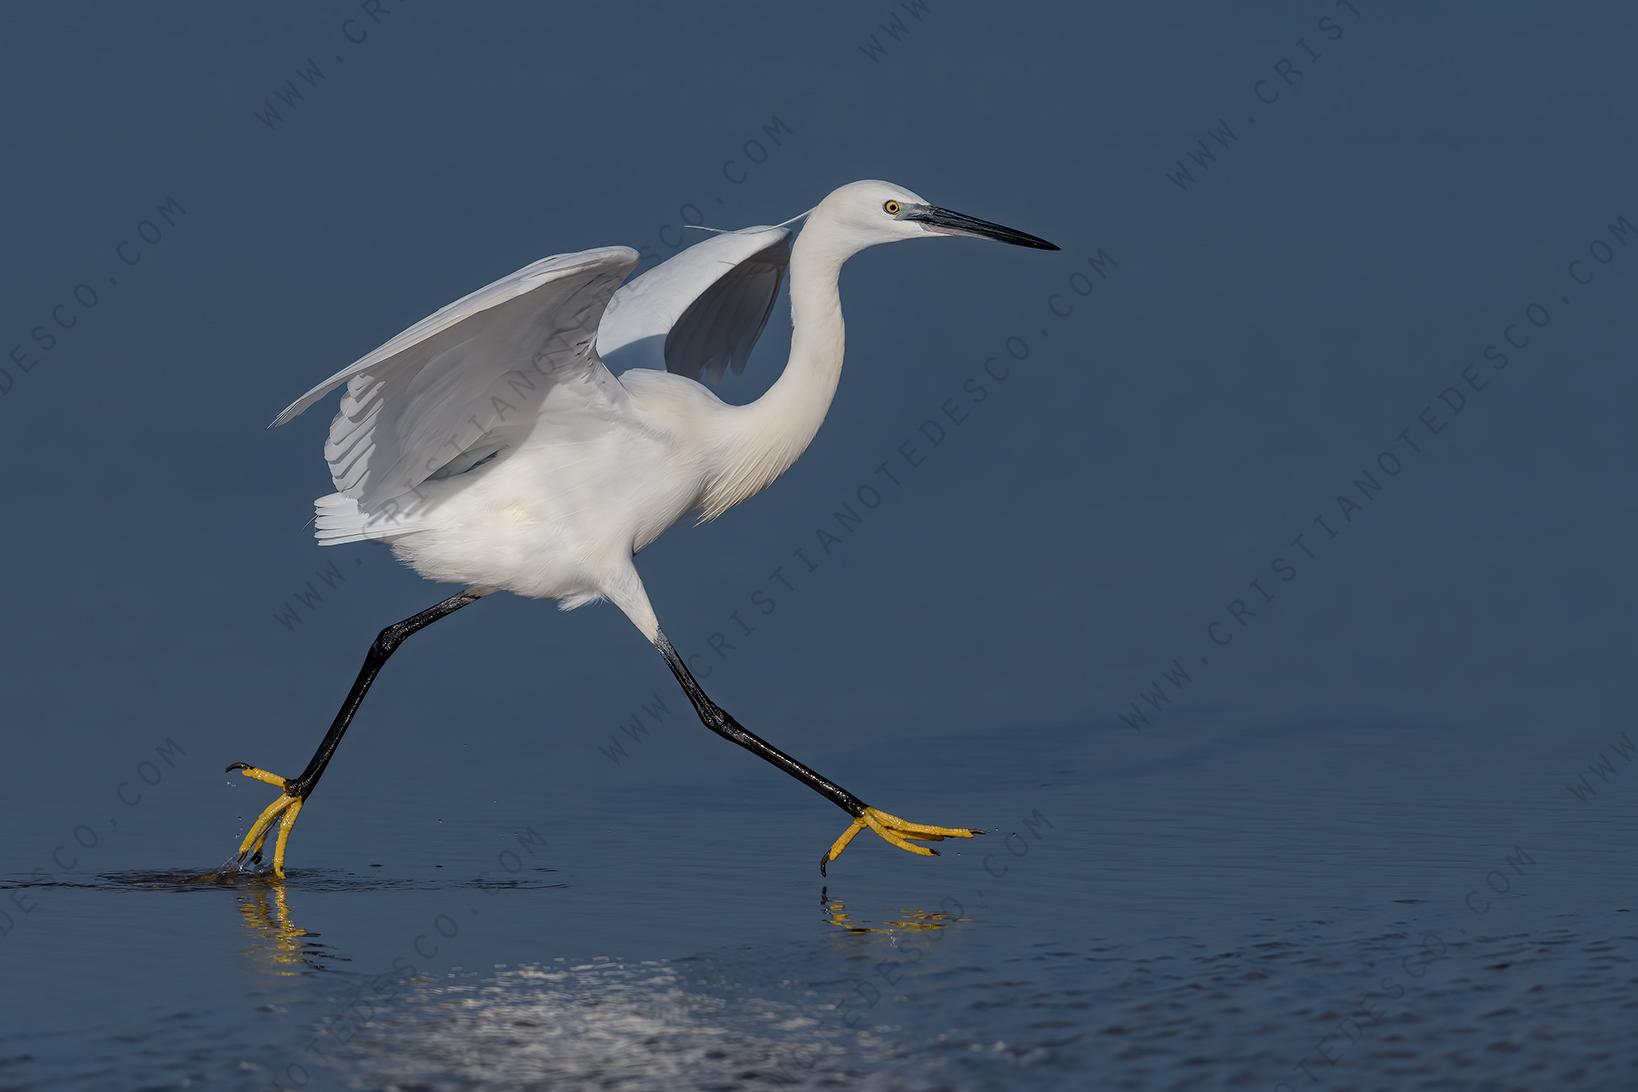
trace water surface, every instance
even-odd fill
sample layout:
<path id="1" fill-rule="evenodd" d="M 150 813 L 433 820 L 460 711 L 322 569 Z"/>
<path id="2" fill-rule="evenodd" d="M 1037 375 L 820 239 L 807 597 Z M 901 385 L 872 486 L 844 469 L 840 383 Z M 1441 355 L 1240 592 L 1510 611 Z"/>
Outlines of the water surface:
<path id="1" fill-rule="evenodd" d="M 832 762 L 888 761 L 919 772 L 899 789 L 901 812 L 991 825 L 993 834 L 926 862 L 862 839 L 821 880 L 814 859 L 841 817 L 754 766 L 695 784 L 658 775 L 609 794 L 490 785 L 493 803 L 464 816 L 433 816 L 400 797 L 326 804 L 318 797 L 293 838 L 290 880 L 200 878 L 194 870 L 109 870 L 6 885 L 35 906 L 7 939 L 8 1013 L 0 1075 L 14 1085 L 476 1087 L 535 1081 L 549 1087 L 1194 1088 L 1361 1087 L 1620 1087 L 1638 1063 L 1629 1031 L 1637 1004 L 1630 805 L 1615 797 L 1585 805 L 1531 765 L 1540 742 L 1498 739 L 1487 763 L 1452 783 L 1460 737 L 1413 725 L 1263 725 L 1232 711 L 1187 711 L 1147 740 L 1110 726 L 1066 725 L 997 738 L 932 736 L 886 754 L 836 754 Z M 1292 756 L 1295 741 L 1321 727 L 1345 744 L 1347 776 L 1337 774 L 1337 748 Z M 454 777 L 443 803 L 485 795 Z M 121 858 L 163 859 L 157 847 L 133 846 Z"/>

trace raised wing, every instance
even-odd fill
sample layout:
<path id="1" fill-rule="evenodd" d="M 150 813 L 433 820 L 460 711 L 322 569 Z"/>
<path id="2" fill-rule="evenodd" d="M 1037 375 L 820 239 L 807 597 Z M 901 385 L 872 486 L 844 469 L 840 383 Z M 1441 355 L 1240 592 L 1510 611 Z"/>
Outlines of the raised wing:
<path id="1" fill-rule="evenodd" d="M 625 285 L 615 294 L 597 333 L 597 351 L 615 373 L 634 367 L 662 368 L 693 379 L 715 381 L 728 369 L 741 372 L 768 318 L 790 259 L 790 231 L 782 227 L 756 227 L 714 234 Z"/>
<path id="2" fill-rule="evenodd" d="M 615 414 L 623 407 L 626 393 L 598 359 L 593 343 L 607 305 L 639 257 L 630 247 L 607 247 L 541 259 L 435 312 L 306 393 L 277 416 L 274 426 L 285 424 L 344 383 L 348 386 L 324 450 L 337 491 L 367 510 L 408 492 L 431 477 L 468 468 L 497 451 L 496 438 L 512 425 L 526 430 L 535 411 L 550 396 L 569 399 L 593 412 Z"/>

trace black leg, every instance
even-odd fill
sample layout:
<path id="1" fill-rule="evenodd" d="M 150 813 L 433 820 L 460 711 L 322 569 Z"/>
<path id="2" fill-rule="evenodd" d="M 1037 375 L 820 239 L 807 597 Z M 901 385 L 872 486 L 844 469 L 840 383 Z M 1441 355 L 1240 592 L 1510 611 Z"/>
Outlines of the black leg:
<path id="1" fill-rule="evenodd" d="M 411 617 L 387 627 L 379 633 L 369 650 L 359 674 L 327 733 L 307 766 L 299 776 L 288 781 L 285 793 L 303 800 L 312 793 L 374 680 L 387 660 L 405 639 L 434 622 L 481 598 L 469 592 L 461 592 Z M 233 763 L 227 770 L 251 769 L 247 763 Z"/>
<path id="2" fill-rule="evenodd" d="M 867 804 L 744 728 L 708 697 L 688 669 L 683 659 L 662 633 L 655 640 L 656 645 L 692 703 L 703 724 L 712 731 L 748 750 L 789 774 L 829 800 L 857 819 L 865 813 Z"/>

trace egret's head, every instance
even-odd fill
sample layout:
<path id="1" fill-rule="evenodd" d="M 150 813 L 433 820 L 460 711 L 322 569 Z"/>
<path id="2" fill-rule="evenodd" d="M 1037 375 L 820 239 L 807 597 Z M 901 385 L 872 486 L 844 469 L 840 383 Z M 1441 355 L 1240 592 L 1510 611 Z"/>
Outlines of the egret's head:
<path id="1" fill-rule="evenodd" d="M 880 180 L 863 180 L 842 186 L 827 196 L 810 214 L 810 224 L 824 224 L 838 246 L 851 253 L 884 243 L 942 235 L 971 236 L 1039 249 L 1058 250 L 1058 246 L 1030 234 L 933 205 L 908 188 Z"/>

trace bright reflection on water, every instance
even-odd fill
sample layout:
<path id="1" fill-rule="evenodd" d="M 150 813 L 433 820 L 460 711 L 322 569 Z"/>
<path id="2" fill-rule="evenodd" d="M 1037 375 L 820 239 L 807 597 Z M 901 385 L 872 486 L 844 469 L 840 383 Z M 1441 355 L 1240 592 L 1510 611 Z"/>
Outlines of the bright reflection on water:
<path id="1" fill-rule="evenodd" d="M 291 918 L 287 890 L 284 884 L 267 884 L 246 897 L 241 897 L 238 906 L 252 940 L 245 950 L 247 956 L 264 959 L 282 973 L 294 975 L 305 969 L 317 969 L 322 966 L 323 946 L 314 935 L 294 924 Z"/>
<path id="2" fill-rule="evenodd" d="M 1536 1086 L 1614 1087 L 1633 1061 L 1635 863 L 1610 830 L 1631 829 L 1633 812 L 1611 800 L 1601 828 L 1578 802 L 1539 793 L 1539 739 L 1495 739 L 1486 767 L 1458 787 L 1441 774 L 1465 756 L 1465 741 L 1421 726 L 1336 734 L 1330 751 L 1293 752 L 1287 741 L 1312 726 L 1266 726 L 1219 717 L 1174 725 L 1158 759 L 1131 757 L 1126 739 L 1071 726 L 1006 742 L 954 737 L 916 748 L 927 781 L 904 787 L 903 811 L 934 816 L 942 799 L 996 835 L 927 861 L 862 841 L 821 881 L 811 851 L 834 834 L 832 816 L 753 769 L 723 785 L 564 785 L 543 808 L 523 770 L 516 785 L 452 785 L 450 797 L 484 804 L 431 821 L 392 786 L 311 811 L 288 882 L 180 868 L 6 876 L 0 906 L 18 907 L 3 950 L 8 1009 L 0 1031 L 0 1086 L 422 1087 L 799 1088 L 1273 1088 L 1333 1053 L 1339 1085 L 1483 1088 L 1521 1079 Z M 161 857 L 181 828 L 133 845 L 132 864 Z M 1529 836 L 1498 838 L 1492 818 L 1505 802 Z M 1350 777 L 1300 764 L 1338 762 L 1344 751 Z M 1466 904 L 1475 889 L 1489 900 L 1482 916 Z M 1506 863 L 1519 844 L 1532 863 Z"/>
<path id="3" fill-rule="evenodd" d="M 830 898 L 827 888 L 822 890 L 820 899 L 827 923 L 851 932 L 892 936 L 897 931 L 937 930 L 958 922 L 968 920 L 946 912 L 906 908 L 901 910 L 897 919 L 871 924 L 858 919 L 847 911 L 846 905 L 840 898 Z"/>

